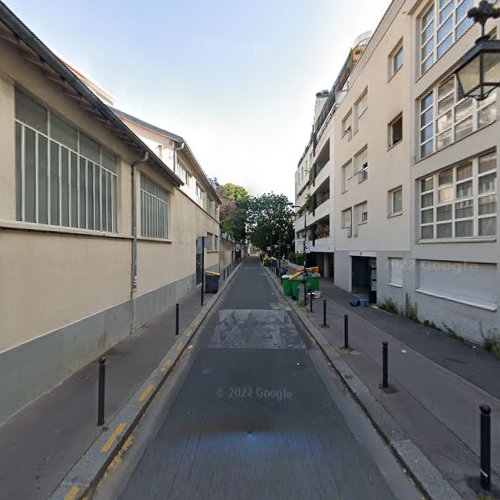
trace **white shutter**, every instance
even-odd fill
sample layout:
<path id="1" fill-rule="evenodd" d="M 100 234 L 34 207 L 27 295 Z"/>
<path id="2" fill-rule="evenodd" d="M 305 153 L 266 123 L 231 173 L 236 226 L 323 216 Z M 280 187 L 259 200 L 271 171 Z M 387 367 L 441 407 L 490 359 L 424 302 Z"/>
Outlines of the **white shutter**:
<path id="1" fill-rule="evenodd" d="M 493 264 L 468 263 L 439 261 L 423 261 L 418 261 L 419 281 L 419 287 L 417 291 L 440 297 L 494 310 L 496 309 L 497 278 L 497 267 Z"/>
<path id="2" fill-rule="evenodd" d="M 389 258 L 390 280 L 390 284 L 395 286 L 402 287 L 403 285 L 403 258 Z"/>

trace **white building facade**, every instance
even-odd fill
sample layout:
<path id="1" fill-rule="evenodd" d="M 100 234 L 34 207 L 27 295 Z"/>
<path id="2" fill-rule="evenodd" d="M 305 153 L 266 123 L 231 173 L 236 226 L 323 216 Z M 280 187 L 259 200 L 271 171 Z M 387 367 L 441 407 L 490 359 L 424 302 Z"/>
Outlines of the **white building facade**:
<path id="1" fill-rule="evenodd" d="M 329 141 L 336 158 L 330 164 L 332 189 L 330 221 L 333 229 L 335 284 L 357 295 L 369 297 L 372 302 L 394 306 L 411 317 L 477 342 L 500 335 L 500 257 L 497 178 L 498 174 L 497 150 L 499 146 L 498 102 L 494 93 L 486 101 L 458 100 L 454 71 L 460 58 L 474 43 L 480 31 L 466 15 L 473 0 L 432 1 L 394 0 L 368 43 L 362 56 L 349 74 L 341 93 L 336 94 Z M 496 37 L 498 22 L 490 21 L 487 26 L 490 36 Z"/>

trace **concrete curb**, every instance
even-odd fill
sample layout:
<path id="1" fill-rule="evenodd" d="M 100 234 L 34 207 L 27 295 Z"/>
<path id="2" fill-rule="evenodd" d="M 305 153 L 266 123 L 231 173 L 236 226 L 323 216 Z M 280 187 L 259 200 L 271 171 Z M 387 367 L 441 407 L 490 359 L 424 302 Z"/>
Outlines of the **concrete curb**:
<path id="1" fill-rule="evenodd" d="M 149 376 L 107 426 L 103 427 L 103 431 L 60 483 L 49 498 L 53 500 L 77 500 L 86 497 L 98 483 L 112 461 L 119 453 L 121 449 L 160 389 L 211 311 L 231 282 L 242 264 L 240 263 L 223 283 L 217 294 L 210 297 L 195 318 L 182 333 Z"/>
<path id="2" fill-rule="evenodd" d="M 363 410 L 377 431 L 386 443 L 391 451 L 415 483 L 421 492 L 428 498 L 435 500 L 461 500 L 460 496 L 456 491 L 406 434 L 387 411 L 373 396 L 362 381 L 342 359 L 337 348 L 332 346 L 292 298 L 282 296 L 284 300 L 290 305 L 298 318 L 314 340 L 353 397 Z M 265 268 L 274 286 L 281 292 L 281 284 L 276 276 L 266 268 Z"/>

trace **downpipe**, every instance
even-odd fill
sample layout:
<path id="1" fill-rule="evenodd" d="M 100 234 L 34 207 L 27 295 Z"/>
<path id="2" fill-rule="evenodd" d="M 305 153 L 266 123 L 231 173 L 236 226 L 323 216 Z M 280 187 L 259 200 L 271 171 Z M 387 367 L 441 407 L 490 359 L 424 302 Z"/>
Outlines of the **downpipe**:
<path id="1" fill-rule="evenodd" d="M 146 163 L 149 159 L 149 153 L 146 151 L 143 158 L 136 160 L 132 162 L 131 181 L 132 201 L 131 199 L 132 233 L 132 244 L 131 267 L 131 274 L 130 297 L 132 309 L 132 316 L 130 326 L 130 335 L 135 334 L 136 322 L 136 301 L 138 281 L 138 251 L 137 228 L 137 197 L 136 188 L 137 166 Z"/>

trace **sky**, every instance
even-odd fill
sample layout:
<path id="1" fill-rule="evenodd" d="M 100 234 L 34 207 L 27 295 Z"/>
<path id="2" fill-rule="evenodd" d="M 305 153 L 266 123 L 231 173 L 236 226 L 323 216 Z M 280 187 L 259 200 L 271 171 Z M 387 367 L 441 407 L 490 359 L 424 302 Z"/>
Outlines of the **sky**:
<path id="1" fill-rule="evenodd" d="M 253 196 L 267 192 L 284 193 L 293 201 L 295 170 L 309 138 L 314 115 L 315 93 L 321 90 L 331 88 L 356 37 L 367 30 L 375 30 L 391 0 L 252 0 L 87 0 L 83 2 L 71 0 L 7 0 L 6 4 L 47 45 L 71 65 L 103 88 L 115 98 L 116 107 L 185 138 L 208 177 L 217 177 L 220 183 L 232 182 L 246 187 Z"/>

